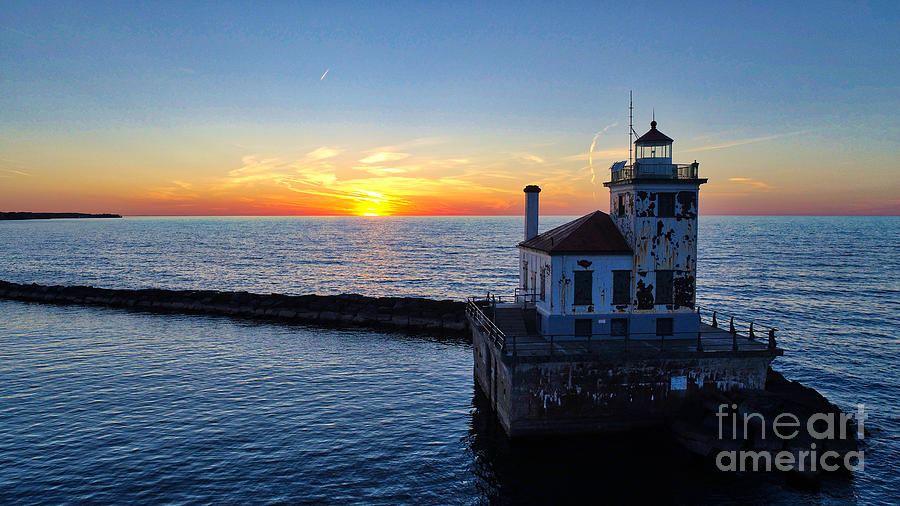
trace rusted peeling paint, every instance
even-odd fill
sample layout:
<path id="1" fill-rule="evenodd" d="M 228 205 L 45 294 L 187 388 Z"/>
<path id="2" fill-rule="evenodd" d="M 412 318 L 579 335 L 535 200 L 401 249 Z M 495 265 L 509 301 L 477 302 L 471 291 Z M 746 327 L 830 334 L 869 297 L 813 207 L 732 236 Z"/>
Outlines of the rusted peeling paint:
<path id="1" fill-rule="evenodd" d="M 653 284 L 646 285 L 643 280 L 638 280 L 636 292 L 637 304 L 637 309 L 642 310 L 653 309 L 654 305 L 653 290 Z"/>
<path id="2" fill-rule="evenodd" d="M 673 280 L 674 290 L 673 298 L 674 304 L 674 309 L 681 307 L 686 307 L 693 308 L 695 297 L 695 277 L 689 272 L 678 272 Z"/>
<path id="3" fill-rule="evenodd" d="M 693 219 L 697 217 L 697 196 L 695 191 L 679 191 L 676 196 L 676 200 L 679 205 L 679 209 L 676 209 L 676 218 Z"/>

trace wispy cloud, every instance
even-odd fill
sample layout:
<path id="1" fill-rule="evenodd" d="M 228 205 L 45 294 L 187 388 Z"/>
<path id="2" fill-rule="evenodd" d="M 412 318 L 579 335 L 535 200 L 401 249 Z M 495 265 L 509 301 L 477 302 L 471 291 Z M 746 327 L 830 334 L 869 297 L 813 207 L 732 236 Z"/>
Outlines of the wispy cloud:
<path id="1" fill-rule="evenodd" d="M 732 177 L 728 179 L 729 181 L 745 185 L 753 186 L 753 187 L 767 190 L 772 188 L 769 184 L 759 181 L 753 179 L 748 177 Z"/>
<path id="2" fill-rule="evenodd" d="M 381 163 L 401 160 L 409 157 L 410 153 L 397 152 L 381 151 L 383 152 L 378 152 L 359 160 L 360 163 L 368 164 Z"/>
<path id="3" fill-rule="evenodd" d="M 541 164 L 545 163 L 545 159 L 537 155 L 529 153 L 516 153 L 514 154 L 517 158 L 534 163 Z"/>
<path id="4" fill-rule="evenodd" d="M 627 150 L 623 149 L 606 149 L 602 150 L 595 150 L 591 152 L 586 152 L 562 157 L 561 160 L 566 161 L 573 161 L 586 162 L 593 158 L 594 160 L 607 159 L 621 159 L 627 154 Z"/>
<path id="5" fill-rule="evenodd" d="M 27 172 L 19 170 L 10 169 L 4 168 L 0 168 L 0 170 L 9 174 L 23 176 L 31 176 L 31 174 Z M 9 175 L 0 175 L 0 177 L 12 177 Z"/>
<path id="6" fill-rule="evenodd" d="M 19 35 L 20 36 L 25 37 L 29 39 L 35 40 L 37 38 L 31 34 L 18 29 L 13 28 L 8 26 L 1 26 L 2 30 Z"/>
<path id="7" fill-rule="evenodd" d="M 313 160 L 321 160 L 334 157 L 339 155 L 341 151 L 337 149 L 326 147 L 328 146 L 322 146 L 306 154 L 306 157 Z"/>
<path id="8" fill-rule="evenodd" d="M 809 130 L 804 130 L 782 134 L 743 139 L 717 144 L 699 147 L 680 150 L 682 152 L 698 152 L 729 148 L 748 144 L 762 142 L 791 136 L 800 135 L 809 132 Z"/>
<path id="9" fill-rule="evenodd" d="M 144 193 L 143 198 L 165 201 L 169 206 L 192 202 L 204 208 L 221 203 L 240 203 L 243 209 L 310 214 L 353 214 L 357 215 L 418 214 L 497 213 L 519 205 L 522 185 L 535 181 L 556 189 L 565 198 L 572 197 L 572 180 L 587 179 L 586 167 L 575 169 L 556 158 L 549 159 L 530 152 L 487 155 L 443 151 L 445 156 L 419 152 L 415 147 L 441 143 L 444 139 L 422 138 L 377 148 L 357 150 L 323 146 L 292 157 L 255 154 L 242 157 L 238 165 L 216 177 L 176 180 Z"/>

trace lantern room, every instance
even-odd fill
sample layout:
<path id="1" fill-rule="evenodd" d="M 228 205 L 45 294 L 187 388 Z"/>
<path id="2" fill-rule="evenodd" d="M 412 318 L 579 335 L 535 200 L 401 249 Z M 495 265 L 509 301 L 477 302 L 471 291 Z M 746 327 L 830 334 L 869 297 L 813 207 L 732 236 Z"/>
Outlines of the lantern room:
<path id="1" fill-rule="evenodd" d="M 657 123 L 655 120 L 650 123 L 651 129 L 635 141 L 635 161 L 639 163 L 654 164 L 672 164 L 672 148 L 673 140 L 657 129 Z"/>

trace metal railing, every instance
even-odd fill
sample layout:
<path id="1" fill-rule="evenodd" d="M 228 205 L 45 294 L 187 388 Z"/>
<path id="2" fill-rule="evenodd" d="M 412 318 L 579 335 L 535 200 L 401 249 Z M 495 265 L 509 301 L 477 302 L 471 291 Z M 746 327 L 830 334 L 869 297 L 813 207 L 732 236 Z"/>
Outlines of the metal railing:
<path id="1" fill-rule="evenodd" d="M 492 318 L 490 318 L 484 313 L 479 305 L 479 300 L 474 297 L 470 297 L 467 301 L 466 308 L 466 312 L 476 326 L 480 327 L 478 330 L 486 334 L 491 341 L 502 351 L 506 349 L 506 336 L 495 324 Z M 488 304 L 495 305 L 496 303 L 491 304 L 491 295 L 490 292 L 483 303 Z"/>
<path id="2" fill-rule="evenodd" d="M 517 290 L 512 299 L 489 293 L 484 298 L 470 297 L 467 301 L 466 311 L 473 321 L 504 354 L 517 355 L 522 351 L 549 355 L 553 355 L 556 347 L 583 344 L 588 350 L 629 351 L 629 343 L 632 349 L 640 348 L 644 351 L 666 351 L 673 348 L 672 341 L 677 341 L 680 349 L 689 351 L 685 346 L 686 341 L 694 340 L 690 351 L 740 351 L 742 343 L 749 342 L 766 345 L 766 349 L 773 351 L 777 349 L 775 328 L 756 324 L 752 321 L 739 318 L 697 306 L 696 312 L 701 328 L 696 332 L 674 332 L 662 335 L 656 332 L 644 333 L 627 332 L 621 335 L 599 334 L 542 334 L 540 341 L 531 336 L 506 335 L 494 322 L 497 304 L 517 303 L 528 295 L 533 299 L 534 293 L 524 292 L 520 294 Z M 731 337 L 729 349 L 723 349 L 723 334 Z M 484 312 L 483 308 L 490 309 L 491 318 Z M 521 337 L 526 343 L 518 343 Z M 753 346 L 754 350 L 760 350 L 759 346 Z"/>
<path id="3" fill-rule="evenodd" d="M 531 303 L 536 303 L 537 297 L 537 293 L 534 291 L 528 291 L 523 288 L 516 288 L 514 292 L 514 303 L 519 303 L 520 302 L 524 304 Z"/>
<path id="4" fill-rule="evenodd" d="M 513 296 L 508 296 L 500 295 L 488 292 L 484 298 L 474 297 L 470 297 L 469 300 L 474 300 L 488 304 L 495 307 L 498 304 L 521 304 L 523 305 L 536 302 L 538 296 L 536 292 L 532 291 L 526 291 L 526 289 L 520 288 L 515 288 Z"/>
<path id="5" fill-rule="evenodd" d="M 739 338 L 746 339 L 752 341 L 758 339 L 767 339 L 769 347 L 773 349 L 777 347 L 777 344 L 775 335 L 776 329 L 773 327 L 758 325 L 753 321 L 719 313 L 718 311 L 697 306 L 696 311 L 701 324 L 704 323 L 714 328 L 726 329 L 732 336 L 735 341 Z"/>
<path id="6" fill-rule="evenodd" d="M 690 164 L 643 164 L 636 162 L 632 165 L 625 165 L 621 169 L 611 171 L 611 181 L 614 182 L 633 179 L 640 177 L 662 178 L 673 179 L 697 179 L 699 176 L 699 164 L 695 162 Z"/>

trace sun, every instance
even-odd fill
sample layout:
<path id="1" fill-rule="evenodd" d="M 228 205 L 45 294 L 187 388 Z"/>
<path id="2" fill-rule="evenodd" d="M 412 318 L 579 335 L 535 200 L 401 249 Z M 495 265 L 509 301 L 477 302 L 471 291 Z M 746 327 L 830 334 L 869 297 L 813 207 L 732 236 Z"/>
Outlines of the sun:
<path id="1" fill-rule="evenodd" d="M 358 216 L 378 217 L 383 216 L 388 216 L 392 214 L 393 204 L 390 197 L 384 194 L 372 191 L 359 189 L 354 189 L 352 198 L 357 201 L 351 213 Z"/>
<path id="2" fill-rule="evenodd" d="M 363 201 L 365 202 L 359 202 L 352 213 L 358 216 L 375 217 L 388 216 L 390 212 L 386 204 L 387 203 L 379 202 Z"/>

